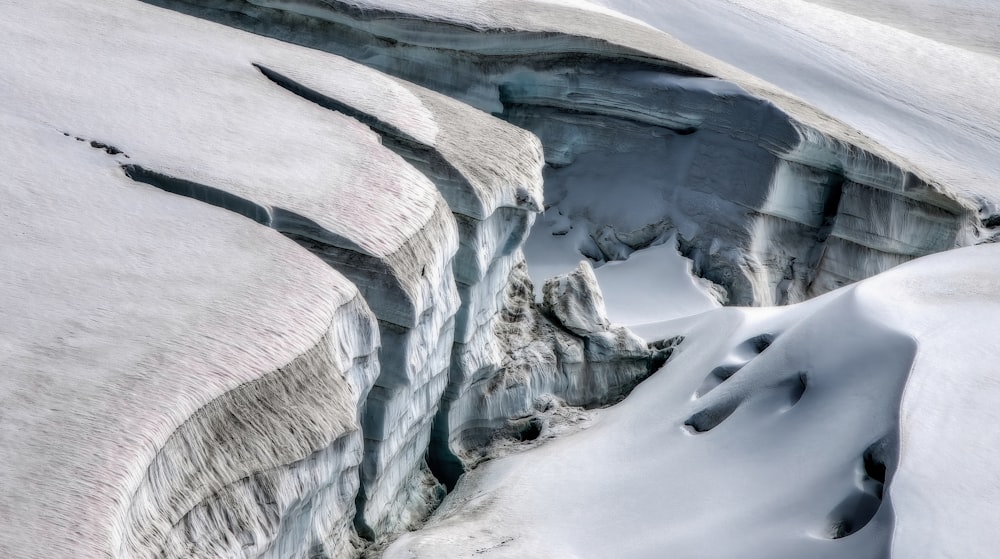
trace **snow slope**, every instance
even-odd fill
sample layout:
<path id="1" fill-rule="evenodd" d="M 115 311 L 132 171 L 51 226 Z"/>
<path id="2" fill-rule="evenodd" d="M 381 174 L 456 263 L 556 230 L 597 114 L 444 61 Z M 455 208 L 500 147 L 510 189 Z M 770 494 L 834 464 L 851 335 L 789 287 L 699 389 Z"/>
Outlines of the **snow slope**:
<path id="1" fill-rule="evenodd" d="M 943 3 L 930 1 L 869 3 L 832 1 L 810 3 L 802 0 L 731 1 L 727 0 L 656 2 L 640 0 L 597 0 L 600 4 L 640 19 L 702 51 L 769 82 L 850 125 L 908 160 L 917 162 L 924 171 L 952 189 L 972 197 L 995 198 L 1000 179 L 1000 105 L 994 93 L 1000 86 L 1000 59 L 950 45 L 948 38 L 964 44 L 964 38 L 981 34 L 994 44 L 998 38 L 996 3 L 965 1 Z M 904 31 L 917 23 L 938 29 L 930 38 Z M 850 7 L 844 13 L 817 4 Z M 875 13 L 871 20 L 858 17 Z"/>
<path id="2" fill-rule="evenodd" d="M 0 112 L 7 139 L 0 143 L 0 159 L 5 160 L 0 285 L 4 320 L 0 321 L 0 352 L 5 370 L 0 382 L 0 553 L 5 557 L 217 557 L 238 552 L 277 557 L 303 554 L 311 548 L 339 558 L 350 553 L 362 442 L 357 409 L 378 375 L 376 323 L 354 285 L 282 236 L 234 214 L 132 182 L 108 154 L 61 132 L 49 123 L 10 114 L 7 105 Z"/>
<path id="3" fill-rule="evenodd" d="M 996 57 L 1000 55 L 1000 6 L 988 0 L 886 0 L 876 3 L 854 0 L 807 0 L 812 3 L 825 6 L 856 15 L 938 41 Z"/>
<path id="4" fill-rule="evenodd" d="M 586 430 L 519 454 L 490 462 L 468 475 L 424 530 L 400 538 L 385 557 L 729 557 L 989 557 L 1000 542 L 993 527 L 998 483 L 994 450 L 998 441 L 994 401 L 1000 394 L 992 372 L 1000 355 L 983 326 L 1000 312 L 996 299 L 1000 249 L 991 245 L 926 257 L 879 276 L 795 306 L 769 309 L 722 309 L 646 329 L 647 335 L 686 336 L 666 366 L 617 406 L 602 412 Z"/>

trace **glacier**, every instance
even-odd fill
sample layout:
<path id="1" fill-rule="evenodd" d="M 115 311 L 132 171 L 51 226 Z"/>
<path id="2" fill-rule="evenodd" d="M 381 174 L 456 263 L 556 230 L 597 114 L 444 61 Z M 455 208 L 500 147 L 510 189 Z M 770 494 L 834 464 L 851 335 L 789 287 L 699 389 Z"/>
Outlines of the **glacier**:
<path id="1" fill-rule="evenodd" d="M 1000 76 L 986 7 L 970 0 L 939 17 L 939 2 L 921 0 L 904 13 L 847 0 L 673 3 L 543 0 L 110 0 L 97 4 L 14 1 L 0 8 L 0 70 L 4 243 L 0 243 L 0 357 L 8 372 L 0 380 L 0 555 L 7 557 L 384 557 L 541 556 L 980 557 L 993 548 L 991 522 L 996 493 L 989 320 L 995 315 L 995 259 L 997 240 L 1000 108 L 984 93 Z M 937 17 L 976 24 L 941 37 Z"/>
<path id="2" fill-rule="evenodd" d="M 545 147 L 547 206 L 557 208 L 585 230 L 568 250 L 599 261 L 618 261 L 675 231 L 682 253 L 693 260 L 695 273 L 723 288 L 730 304 L 764 305 L 796 302 L 872 275 L 920 255 L 974 243 L 980 231 L 977 210 L 985 197 L 955 194 L 960 187 L 971 187 L 974 179 L 923 168 L 755 76 L 704 55 L 638 21 L 559 3 L 534 2 L 529 19 L 518 2 L 493 2 L 487 7 L 477 4 L 460 18 L 438 3 L 193 0 L 153 0 L 158 4 L 343 56 L 465 101 L 535 133 Z M 875 206 L 896 216 L 912 213 L 913 228 L 904 233 L 896 226 L 873 232 L 851 217 L 852 206 L 840 207 L 841 200 Z M 621 209 L 593 217 L 591 199 L 612 207 L 630 199 L 612 195 L 618 189 L 642 193 L 644 212 Z M 587 181 L 596 167 L 639 170 L 636 176 Z M 591 193 L 563 201 L 557 193 L 579 190 Z M 654 22 L 666 18 L 636 8 L 636 15 Z"/>
<path id="3" fill-rule="evenodd" d="M 719 309 L 638 329 L 647 339 L 684 336 L 665 366 L 615 407 L 598 411 L 581 431 L 484 464 L 466 476 L 423 530 L 402 536 L 385 552 L 385 558 L 454 557 L 661 557 L 666 551 L 681 557 L 989 557 L 997 541 L 993 524 L 998 478 L 990 449 L 995 442 L 996 351 L 981 323 L 996 314 L 997 246 L 985 244 L 922 258 L 870 279 L 796 305 L 763 309 Z M 976 348 L 968 361 L 955 355 L 956 347 Z"/>
<path id="4" fill-rule="evenodd" d="M 354 547 L 350 537 L 363 445 L 357 410 L 378 376 L 378 332 L 375 318 L 353 284 L 279 235 L 227 211 L 133 184 L 106 155 L 41 123 L 5 114 L 2 126 L 21 140 L 0 146 L 13 174 L 4 184 L 4 262 L 4 294 L 2 403 L 0 481 L 3 516 L 0 550 L 5 557 L 205 557 L 247 552 L 260 556 L 305 556 L 312 548 L 334 557 L 348 557 Z"/>

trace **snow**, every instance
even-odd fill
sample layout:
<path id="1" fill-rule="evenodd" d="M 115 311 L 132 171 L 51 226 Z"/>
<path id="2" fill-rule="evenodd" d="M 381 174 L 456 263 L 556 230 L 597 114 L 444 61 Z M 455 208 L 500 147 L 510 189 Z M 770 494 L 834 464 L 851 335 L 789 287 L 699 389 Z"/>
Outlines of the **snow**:
<path id="1" fill-rule="evenodd" d="M 986 556 L 999 542 L 992 527 L 998 480 L 992 451 L 997 442 L 995 402 L 998 387 L 990 372 L 999 355 L 982 325 L 999 311 L 995 302 L 1000 248 L 984 246 L 926 257 L 879 276 L 798 305 L 768 309 L 722 309 L 660 325 L 660 336 L 686 336 L 665 367 L 638 387 L 623 403 L 602 412 L 586 430 L 480 466 L 462 481 L 423 530 L 403 537 L 386 552 L 387 558 L 496 556 L 607 557 L 886 557 L 896 557 Z"/>
<path id="2" fill-rule="evenodd" d="M 916 162 L 927 175 L 951 188 L 971 196 L 995 197 L 996 178 L 1000 175 L 1000 104 L 993 93 L 1000 87 L 1000 59 L 947 44 L 951 39 L 962 44 L 979 34 L 996 45 L 996 4 L 971 0 L 944 3 L 931 0 L 868 3 L 834 0 L 811 3 L 800 0 L 727 0 L 656 2 L 637 0 L 597 0 L 599 4 L 640 19 L 706 53 L 773 84 L 855 128 L 910 161 Z M 917 25 L 925 28 L 930 22 L 938 30 L 929 38 L 901 30 Z M 874 21 L 817 5 L 848 6 L 847 11 L 861 15 L 879 14 Z"/>
<path id="3" fill-rule="evenodd" d="M 44 124 L 66 142 L 102 155 L 113 172 L 166 190 L 231 210 L 290 236 L 350 279 L 379 318 L 383 350 L 380 356 L 381 374 L 364 405 L 350 404 L 351 416 L 360 416 L 368 433 L 362 471 L 362 514 L 366 524 L 385 531 L 405 521 L 411 509 L 426 510 L 429 490 L 418 477 L 437 404 L 445 387 L 458 299 L 451 263 L 459 244 L 457 227 L 449 207 L 431 180 L 382 145 L 378 135 L 356 120 L 327 109 L 275 84 L 253 64 L 263 61 L 284 69 L 306 62 L 302 49 L 129 0 L 96 5 L 57 1 L 41 7 L 21 3 L 5 7 L 0 42 L 19 55 L 0 62 L 4 75 L 17 77 L 0 85 L 8 110 Z M 397 107 L 394 121 L 433 141 L 437 134 L 433 117 L 417 97 L 391 79 L 349 62 L 325 55 L 328 70 L 336 72 L 349 96 L 370 87 L 362 106 Z M 340 487 L 309 468 L 333 468 L 319 458 L 294 474 L 321 486 Z M 342 507 L 335 519 L 349 532 L 354 505 Z M 330 455 L 330 460 L 354 460 L 337 468 L 355 471 L 354 446 L 349 453 Z M 159 500 L 139 501 L 155 509 L 141 515 L 168 514 Z M 353 503 L 357 480 L 342 487 L 344 501 Z M 394 424 L 392 436 L 378 436 L 381 424 Z M 161 529 L 141 516 L 136 521 L 152 530 Z M 306 495 L 289 490 L 289 500 Z M 290 512 L 293 501 L 279 501 Z"/>
<path id="4" fill-rule="evenodd" d="M 666 243 L 635 252 L 627 260 L 606 263 L 595 271 L 608 311 L 608 316 L 612 323 L 621 324 L 631 327 L 699 314 L 720 306 L 711 287 L 691 274 L 691 262 L 678 254 L 673 238 Z"/>
<path id="5" fill-rule="evenodd" d="M 598 262 L 623 259 L 677 231 L 679 251 L 693 261 L 692 272 L 722 287 L 729 304 L 758 305 L 798 301 L 863 278 L 921 254 L 972 243 L 977 232 L 976 212 L 983 203 L 982 175 L 969 175 L 970 167 L 936 159 L 925 165 L 921 153 L 888 149 L 866 135 L 750 73 L 700 53 L 646 24 L 591 9 L 589 4 L 545 3 L 515 0 L 488 3 L 467 1 L 446 15 L 437 2 L 424 6 L 409 2 L 227 2 L 212 9 L 159 0 L 183 10 L 343 56 L 450 95 L 536 133 L 542 142 L 548 164 L 546 207 L 563 206 L 562 193 L 573 193 L 552 230 L 569 238 L 526 250 L 536 281 L 574 266 L 581 255 Z M 836 203 L 845 180 L 875 190 L 855 198 L 877 210 L 861 224 L 838 219 Z M 676 7 L 624 2 L 614 7 L 655 23 Z M 754 18 L 729 19 L 716 35 L 722 45 Z M 917 231 L 902 233 L 893 225 L 917 206 Z M 787 163 L 808 168 L 773 180 Z M 835 90 L 840 74 L 824 76 L 825 90 Z M 988 113 L 991 108 L 982 97 L 969 97 Z M 801 199 L 790 193 L 800 188 L 813 191 Z M 695 6 L 683 17 L 696 18 L 701 13 Z M 783 55 L 802 50 L 792 43 Z M 566 253 L 551 252 L 558 244 Z"/>
<path id="6" fill-rule="evenodd" d="M 808 0 L 812 3 L 829 7 L 948 44 L 994 56 L 1000 56 L 1000 12 L 996 3 L 988 0 L 885 0 L 875 3 L 858 0 Z"/>
<path id="7" fill-rule="evenodd" d="M 357 407 L 378 374 L 376 322 L 353 284 L 280 235 L 232 213 L 137 184 L 126 178 L 112 157 L 36 119 L 35 115 L 17 116 L 7 104 L 0 112 L 3 129 L 17 141 L 0 141 L 0 156 L 5 162 L 0 284 L 4 320 L 0 322 L 0 354 L 6 370 L 0 381 L 0 515 L 0 555 L 7 557 L 154 557 L 180 557 L 221 552 L 232 538 L 247 539 L 259 551 L 268 547 L 288 553 L 314 546 L 338 557 L 348 551 L 362 441 L 357 421 Z M 176 525 L 200 536 L 187 551 L 170 548 Z M 242 507 L 241 523 L 219 524 L 211 513 L 221 507 Z M 267 520 L 285 515 L 284 533 Z M 264 494 L 274 499 L 271 508 L 259 506 Z"/>
<path id="8" fill-rule="evenodd" d="M 997 212 L 1000 67 L 987 4 L 960 0 L 939 19 L 937 0 L 867 5 L 849 0 L 573 1 L 256 0 L 52 2 L 13 1 L 0 19 L 0 75 L 5 242 L 0 248 L 0 353 L 12 372 L 0 381 L 0 449 L 0 513 L 0 555 L 15 557 L 353 556 L 360 535 L 377 540 L 418 524 L 463 469 L 476 465 L 424 530 L 403 537 L 385 556 L 613 557 L 618 556 L 903 557 L 982 556 L 995 542 L 997 384 L 991 376 L 998 248 L 949 251 L 992 232 L 978 220 Z M 678 345 L 668 363 L 621 404 L 595 414 L 566 407 L 608 405 L 628 392 Z M 253 31 L 256 35 L 156 7 L 160 3 Z M 769 305 L 806 301 L 786 308 L 719 309 L 719 302 Z M 941 35 L 938 21 L 975 22 L 957 34 Z M 535 306 L 532 284 L 573 270 L 542 288 L 543 306 Z M 525 440 L 581 429 L 545 445 Z"/>

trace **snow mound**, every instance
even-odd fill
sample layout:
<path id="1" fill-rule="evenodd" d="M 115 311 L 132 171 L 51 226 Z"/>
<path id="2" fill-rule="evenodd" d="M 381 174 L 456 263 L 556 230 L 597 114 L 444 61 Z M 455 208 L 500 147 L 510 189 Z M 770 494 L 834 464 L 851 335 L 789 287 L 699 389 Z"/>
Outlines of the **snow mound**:
<path id="1" fill-rule="evenodd" d="M 386 558 L 493 556 L 604 557 L 896 557 L 984 556 L 999 543 L 992 522 L 998 477 L 993 452 L 997 440 L 996 429 L 968 427 L 995 425 L 997 389 L 989 371 L 1000 356 L 982 326 L 1000 311 L 995 299 L 1000 248 L 988 246 L 962 249 L 920 259 L 885 274 L 798 305 L 769 309 L 723 309 L 645 329 L 647 337 L 685 336 L 666 365 L 617 406 L 602 412 L 588 429 L 519 454 L 488 462 L 466 477 L 423 530 L 404 536 L 387 551 Z M 957 356 L 955 347 L 976 347 Z"/>

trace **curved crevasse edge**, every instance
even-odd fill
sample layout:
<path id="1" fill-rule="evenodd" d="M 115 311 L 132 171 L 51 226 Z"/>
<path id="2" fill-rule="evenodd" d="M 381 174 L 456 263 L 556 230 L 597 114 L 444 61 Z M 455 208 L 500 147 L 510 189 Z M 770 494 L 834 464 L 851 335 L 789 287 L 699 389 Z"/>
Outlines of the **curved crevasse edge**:
<path id="1" fill-rule="evenodd" d="M 336 310 L 329 330 L 313 347 L 284 367 L 230 391 L 207 404 L 176 429 L 155 456 L 122 517 L 120 557 L 186 556 L 196 549 L 209 555 L 237 539 L 264 551 L 280 536 L 277 525 L 262 520 L 289 515 L 298 498 L 319 500 L 315 509 L 299 511 L 297 531 L 309 541 L 331 546 L 330 557 L 348 556 L 351 551 L 350 541 L 332 542 L 322 530 L 344 533 L 352 515 L 339 516 L 353 509 L 353 491 L 343 491 L 357 485 L 356 469 L 360 461 L 362 436 L 358 427 L 358 407 L 378 374 L 378 363 L 374 356 L 379 336 L 364 302 L 357 296 Z M 230 500 L 229 524 L 221 526 L 205 507 L 215 494 Z M 188 537 L 197 548 L 179 548 L 170 532 L 185 519 Z M 230 516 L 240 507 L 251 513 L 244 518 Z M 237 498 L 239 480 L 252 480 Z M 208 529 L 212 526 L 224 528 L 221 532 Z M 270 497 L 262 489 L 272 487 Z M 257 506 L 250 506 L 249 498 L 255 499 Z M 345 453 L 332 453 L 334 446 Z"/>

